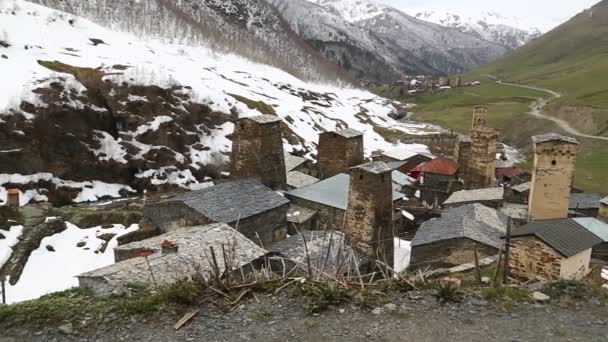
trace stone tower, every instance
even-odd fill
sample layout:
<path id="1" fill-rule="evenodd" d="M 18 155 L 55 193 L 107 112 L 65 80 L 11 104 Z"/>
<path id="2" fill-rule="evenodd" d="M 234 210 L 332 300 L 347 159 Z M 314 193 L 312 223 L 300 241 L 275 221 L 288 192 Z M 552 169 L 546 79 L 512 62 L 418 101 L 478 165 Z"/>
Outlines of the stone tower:
<path id="1" fill-rule="evenodd" d="M 481 106 L 476 106 L 474 107 L 472 123 L 472 128 L 473 130 L 477 128 L 478 127 L 488 127 L 487 112 L 488 107 L 484 106 L 479 105 Z"/>
<path id="2" fill-rule="evenodd" d="M 6 205 L 10 207 L 13 207 L 18 208 L 20 205 L 20 191 L 17 189 L 8 189 L 7 192 L 7 198 Z"/>
<path id="3" fill-rule="evenodd" d="M 349 168 L 364 163 L 364 156 L 363 133 L 352 129 L 345 129 L 339 131 L 322 133 L 319 135 L 318 152 L 318 158 L 319 178 L 323 179 L 331 177 L 341 173 L 347 172 Z"/>
<path id="4" fill-rule="evenodd" d="M 348 240 L 356 251 L 363 254 L 386 263 L 392 268 L 394 255 L 393 234 L 392 169 L 383 162 L 378 161 L 357 166 L 350 169 L 350 187 L 348 204 L 345 221 L 344 231 Z"/>
<path id="5" fill-rule="evenodd" d="M 534 149 L 534 167 L 528 204 L 530 220 L 560 219 L 559 218 L 568 218 L 569 200 L 576 159 L 578 144 L 577 139 L 551 133 L 533 137 Z"/>
<path id="6" fill-rule="evenodd" d="M 466 186 L 469 189 L 478 189 L 490 187 L 494 186 L 495 177 L 498 131 L 492 128 L 480 126 L 471 131 L 471 145 L 470 160 L 466 169 L 468 178 Z"/>
<path id="7" fill-rule="evenodd" d="M 286 189 L 286 175 L 281 127 L 281 119 L 276 116 L 268 115 L 261 115 L 252 117 L 242 118 L 236 121 L 233 136 L 233 143 L 231 157 L 231 179 L 260 178 L 263 184 L 275 190 Z"/>

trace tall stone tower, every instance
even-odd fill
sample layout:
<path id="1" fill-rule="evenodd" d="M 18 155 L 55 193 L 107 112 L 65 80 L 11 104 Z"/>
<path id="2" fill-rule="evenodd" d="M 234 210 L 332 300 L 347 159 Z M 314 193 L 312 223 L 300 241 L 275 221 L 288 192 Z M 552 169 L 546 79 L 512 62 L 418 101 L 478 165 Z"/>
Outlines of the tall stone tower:
<path id="1" fill-rule="evenodd" d="M 268 115 L 261 115 L 252 117 L 242 118 L 236 121 L 233 136 L 233 143 L 231 157 L 231 173 L 230 177 L 233 179 L 260 178 L 263 184 L 275 190 L 286 189 L 286 175 L 281 127 L 281 119 L 276 116 Z"/>
<path id="2" fill-rule="evenodd" d="M 534 167 L 528 204 L 530 220 L 560 219 L 559 218 L 568 218 L 569 200 L 577 153 L 579 143 L 576 139 L 551 133 L 533 137 L 534 149 Z"/>
<path id="3" fill-rule="evenodd" d="M 319 135 L 318 152 L 318 165 L 320 178 L 323 179 L 331 177 L 341 173 L 347 172 L 349 168 L 364 163 L 364 156 L 363 133 L 352 129 L 345 129 L 339 131 L 322 133 Z"/>
<path id="4" fill-rule="evenodd" d="M 498 131 L 492 128 L 480 126 L 471 131 L 471 146 L 470 161 L 467 170 L 468 181 L 466 185 L 467 189 L 478 189 L 490 187 L 494 185 L 495 177 Z"/>
<path id="5" fill-rule="evenodd" d="M 474 107 L 472 123 L 472 130 L 474 130 L 479 127 L 488 127 L 487 112 L 488 107 L 479 105 Z"/>
<path id="6" fill-rule="evenodd" d="M 383 162 L 378 161 L 357 166 L 350 169 L 350 185 L 349 198 L 345 221 L 344 231 L 348 240 L 356 251 L 363 254 L 386 263 L 392 268 L 394 259 L 393 228 L 392 173 L 392 169 Z"/>

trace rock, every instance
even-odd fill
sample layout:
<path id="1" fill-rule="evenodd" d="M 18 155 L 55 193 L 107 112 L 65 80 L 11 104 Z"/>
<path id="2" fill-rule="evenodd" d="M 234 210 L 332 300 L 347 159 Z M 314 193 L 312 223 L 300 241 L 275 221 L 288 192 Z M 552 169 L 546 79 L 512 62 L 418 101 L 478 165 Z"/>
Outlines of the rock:
<path id="1" fill-rule="evenodd" d="M 544 285 L 542 282 L 537 282 L 529 284 L 528 283 L 527 288 L 531 291 L 539 291 L 543 289 Z"/>
<path id="2" fill-rule="evenodd" d="M 66 335 L 72 335 L 74 331 L 71 323 L 67 323 L 69 324 L 65 324 L 58 327 L 58 331 Z"/>
<path id="3" fill-rule="evenodd" d="M 491 283 L 491 278 L 486 276 L 485 276 L 481 278 L 482 283 L 489 284 L 487 283 Z"/>
<path id="4" fill-rule="evenodd" d="M 4 59 L 8 59 L 8 56 L 7 56 L 3 54 L 3 55 L 0 56 Z"/>
<path id="5" fill-rule="evenodd" d="M 389 304 L 385 304 L 384 307 L 385 308 L 390 311 L 395 311 L 397 309 L 397 305 L 393 303 L 387 303 Z"/>
<path id="6" fill-rule="evenodd" d="M 98 236 L 96 237 L 106 242 L 108 242 L 118 234 L 110 233 L 105 233 Z"/>
<path id="7" fill-rule="evenodd" d="M 533 292 L 532 297 L 535 301 L 542 302 L 546 302 L 550 300 L 550 297 L 542 292 L 536 291 L 537 292 Z"/>
<path id="8" fill-rule="evenodd" d="M 76 245 L 76 247 L 80 248 L 85 246 L 86 244 L 86 242 L 82 241 L 80 243 L 79 241 Z"/>
<path id="9" fill-rule="evenodd" d="M 383 309 L 380 307 L 376 307 L 376 308 L 372 310 L 372 314 L 377 315 L 379 315 L 383 313 Z"/>
<path id="10" fill-rule="evenodd" d="M 46 247 L 44 247 L 48 250 L 47 251 L 51 252 L 55 252 L 55 251 L 54 247 L 50 245 L 46 245 Z"/>
<path id="11" fill-rule="evenodd" d="M 486 306 L 490 303 L 488 301 L 475 298 L 472 298 L 470 301 L 471 304 L 477 306 Z"/>

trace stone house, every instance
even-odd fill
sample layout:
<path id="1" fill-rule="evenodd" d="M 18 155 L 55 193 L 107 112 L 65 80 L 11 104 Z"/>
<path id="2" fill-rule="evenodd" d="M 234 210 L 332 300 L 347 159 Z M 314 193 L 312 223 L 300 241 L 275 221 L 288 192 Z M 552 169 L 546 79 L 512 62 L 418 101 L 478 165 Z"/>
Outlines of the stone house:
<path id="1" fill-rule="evenodd" d="M 455 191 L 461 190 L 462 184 L 459 179 L 458 173 L 459 167 L 453 160 L 443 157 L 438 157 L 415 168 L 412 172 L 412 176 L 419 175 L 420 199 L 429 204 L 438 205 L 443 202 Z"/>
<path id="2" fill-rule="evenodd" d="M 530 181 L 525 183 L 522 183 L 517 185 L 511 186 L 507 186 L 505 189 L 505 201 L 509 203 L 520 204 L 528 204 L 528 202 L 530 191 L 531 185 Z"/>
<path id="3" fill-rule="evenodd" d="M 600 205 L 600 201 L 602 200 L 602 196 L 598 194 L 594 193 L 587 193 L 584 192 L 580 193 L 571 193 L 569 200 L 569 215 L 575 217 L 598 217 L 599 213 Z"/>
<path id="4" fill-rule="evenodd" d="M 363 133 L 352 129 L 345 129 L 340 131 L 330 132 L 326 132 L 319 134 L 318 152 L 318 169 L 319 173 L 318 177 L 322 179 L 332 177 L 338 174 L 346 172 L 350 168 L 364 163 L 364 154 Z"/>
<path id="5" fill-rule="evenodd" d="M 527 170 L 522 168 L 516 167 L 496 167 L 496 178 L 498 183 L 504 184 L 508 184 L 512 186 L 528 182 L 530 182 L 532 174 Z"/>
<path id="6" fill-rule="evenodd" d="M 248 179 L 223 183 L 200 190 L 188 192 L 164 198 L 155 203 L 146 205 L 143 212 L 145 221 L 158 228 L 161 233 L 166 233 L 186 226 L 201 225 L 212 223 L 226 223 L 235 228 L 253 241 L 265 245 L 285 238 L 287 229 L 287 213 L 289 206 L 289 200 L 262 184 L 258 179 Z"/>
<path id="7" fill-rule="evenodd" d="M 341 230 L 344 225 L 344 219 L 349 200 L 350 180 L 350 175 L 342 173 L 306 187 L 287 192 L 286 196 L 293 204 L 313 210 L 317 212 L 316 219 L 318 220 L 313 225 L 314 229 L 329 230 Z M 404 194 L 393 192 L 392 197 L 395 203 L 402 201 Z"/>
<path id="8" fill-rule="evenodd" d="M 96 295 L 119 295 L 128 293 L 128 285 L 135 284 L 150 288 L 169 285 L 181 280 L 190 279 L 195 276 L 202 276 L 206 279 L 210 279 L 213 275 L 215 266 L 212 261 L 213 253 L 217 262 L 217 269 L 220 274 L 233 272 L 240 277 L 241 270 L 245 273 L 250 272 L 256 268 L 255 263 L 262 263 L 268 251 L 260 247 L 228 225 L 220 223 L 203 226 L 187 227 L 172 231 L 153 238 L 124 245 L 115 249 L 117 263 L 77 276 L 81 287 L 91 289 Z M 141 255 L 143 251 L 149 253 L 147 259 Z M 172 248 L 164 247 L 168 245 Z"/>
<path id="9" fill-rule="evenodd" d="M 608 222 L 608 197 L 604 197 L 600 202 L 600 206 L 598 214 L 598 218 L 604 221 L 604 222 Z"/>
<path id="10" fill-rule="evenodd" d="M 543 281 L 560 279 L 577 280 L 584 278 L 589 272 L 590 261 L 593 247 L 603 242 L 599 237 L 589 231 L 572 219 L 553 219 L 551 220 L 540 220 L 534 221 L 513 231 L 511 237 L 510 261 L 509 266 L 512 275 L 520 278 Z"/>
<path id="11" fill-rule="evenodd" d="M 491 208 L 498 209 L 504 204 L 504 188 L 500 187 L 494 187 L 492 188 L 469 190 L 463 190 L 452 193 L 448 199 L 442 203 L 444 207 L 455 207 L 468 204 L 479 203 Z"/>
<path id="12" fill-rule="evenodd" d="M 433 268 L 447 268 L 474 261 L 474 254 L 477 249 L 479 259 L 497 255 L 502 243 L 500 238 L 506 232 L 507 216 L 501 212 L 484 206 L 480 204 L 470 204 L 458 207 L 446 209 L 439 218 L 423 223 L 412 240 L 411 260 L 413 268 L 425 268 L 429 266 Z"/>

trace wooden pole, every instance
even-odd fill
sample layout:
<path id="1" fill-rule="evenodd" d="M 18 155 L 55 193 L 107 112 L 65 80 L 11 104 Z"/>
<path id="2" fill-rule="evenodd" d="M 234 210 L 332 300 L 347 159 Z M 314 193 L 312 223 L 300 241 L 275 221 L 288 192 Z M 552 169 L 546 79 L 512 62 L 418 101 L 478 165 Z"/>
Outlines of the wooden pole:
<path id="1" fill-rule="evenodd" d="M 1 281 L 1 285 L 2 299 L 2 303 L 5 304 L 6 304 L 6 300 L 5 287 L 5 279 L 4 277 Z"/>
<path id="2" fill-rule="evenodd" d="M 475 266 L 476 278 L 477 284 L 481 284 L 482 281 L 481 276 L 479 264 L 478 250 L 475 247 L 474 254 Z"/>
<path id="3" fill-rule="evenodd" d="M 499 284 L 498 283 L 498 278 L 500 266 L 502 259 L 503 252 L 504 248 L 504 243 L 499 250 L 498 258 L 496 264 L 492 280 L 493 285 Z"/>
<path id="4" fill-rule="evenodd" d="M 510 249 L 511 227 L 512 219 L 513 218 L 509 217 L 507 222 L 506 233 L 505 246 L 504 267 L 503 280 L 503 284 L 506 285 L 508 284 L 509 271 L 510 255 Z"/>

